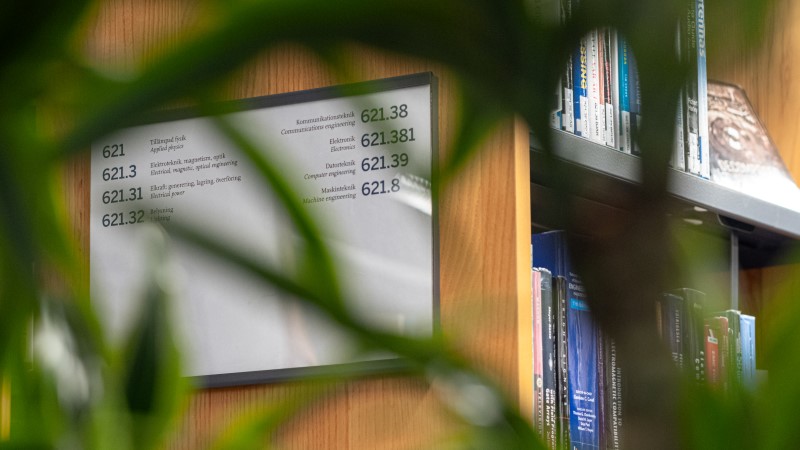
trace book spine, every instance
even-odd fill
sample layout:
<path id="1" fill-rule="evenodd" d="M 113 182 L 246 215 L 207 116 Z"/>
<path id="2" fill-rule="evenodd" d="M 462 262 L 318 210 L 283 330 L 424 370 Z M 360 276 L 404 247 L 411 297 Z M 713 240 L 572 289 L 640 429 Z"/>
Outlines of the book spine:
<path id="1" fill-rule="evenodd" d="M 588 120 L 588 78 L 587 55 L 586 39 L 582 38 L 579 42 L 578 48 L 575 50 L 573 58 L 573 108 L 575 127 L 575 134 L 579 136 L 588 137 L 588 132 L 587 128 Z"/>
<path id="2" fill-rule="evenodd" d="M 573 92 L 574 80 L 573 58 L 568 58 L 562 76 L 561 85 L 563 89 L 562 102 L 562 130 L 571 133 L 576 133 L 575 127 L 574 104 Z M 571 0 L 560 0 L 561 16 L 561 20 L 562 24 L 567 22 L 571 16 L 571 11 L 572 5 Z"/>
<path id="3" fill-rule="evenodd" d="M 674 145 L 673 158 L 673 162 L 672 166 L 681 171 L 687 171 L 686 158 L 687 158 L 686 149 L 684 143 L 684 110 L 682 98 L 683 98 L 683 90 L 681 90 L 680 99 L 678 102 L 676 112 Z"/>
<path id="4" fill-rule="evenodd" d="M 671 166 L 680 171 L 687 171 L 686 158 L 686 149 L 684 143 L 684 90 L 680 89 L 679 96 L 677 103 L 675 123 L 675 131 L 673 149 L 673 153 L 671 159 Z M 681 44 L 683 36 L 681 21 L 676 25 L 675 42 L 675 52 L 680 61 L 683 51 Z"/>
<path id="5" fill-rule="evenodd" d="M 616 32 L 609 28 L 605 28 L 603 35 L 603 65 L 605 101 L 605 144 L 610 147 L 617 148 L 617 130 L 618 126 L 616 118 L 618 109 L 617 73 L 617 57 Z"/>
<path id="6" fill-rule="evenodd" d="M 531 270 L 532 308 L 533 315 L 532 319 L 533 327 L 532 339 L 533 361 L 533 409 L 534 426 L 541 436 L 545 436 L 544 431 L 544 402 L 543 375 L 543 354 L 544 356 L 542 337 L 542 303 L 541 274 L 539 269 L 535 268 Z"/>
<path id="7" fill-rule="evenodd" d="M 605 144 L 604 130 L 605 128 L 605 116 L 601 93 L 602 85 L 600 65 L 601 51 L 599 31 L 594 29 L 587 36 L 587 54 L 588 84 L 587 88 L 588 104 L 588 136 L 591 141 L 601 144 Z"/>
<path id="8" fill-rule="evenodd" d="M 561 129 L 562 123 L 562 95 L 561 80 L 559 79 L 557 83 L 557 86 L 551 100 L 550 123 L 551 128 L 557 129 Z"/>
<path id="9" fill-rule="evenodd" d="M 640 156 L 641 152 L 638 142 L 638 131 L 641 126 L 641 92 L 639 78 L 635 55 L 629 51 L 629 82 L 630 86 L 629 90 L 630 100 L 630 124 L 632 140 L 632 154 Z"/>
<path id="10" fill-rule="evenodd" d="M 545 441 L 551 448 L 557 448 L 557 379 L 558 375 L 557 370 L 556 313 L 554 298 L 552 275 L 548 269 L 540 269 L 541 283 L 541 312 L 542 324 L 541 328 L 542 356 L 542 383 L 544 404 L 543 409 L 543 425 Z"/>
<path id="11" fill-rule="evenodd" d="M 740 331 L 742 350 L 743 374 L 742 384 L 748 390 L 753 391 L 756 386 L 756 373 L 755 350 L 755 317 L 741 313 L 740 320 Z"/>
<path id="12" fill-rule="evenodd" d="M 606 401 L 607 399 L 607 379 L 606 375 L 607 369 L 607 354 L 606 344 L 603 331 L 598 326 L 596 329 L 597 361 L 596 363 L 598 376 L 597 379 L 597 402 L 598 444 L 600 449 L 607 449 L 607 444 L 606 440 L 608 436 L 605 432 L 605 425 L 608 420 L 608 414 Z"/>
<path id="13" fill-rule="evenodd" d="M 705 359 L 704 324 L 703 320 L 704 316 L 705 293 L 691 289 L 685 288 L 675 291 L 676 295 L 680 296 L 685 304 L 686 320 L 684 328 L 684 352 L 685 356 L 684 363 L 690 372 L 693 379 L 700 384 L 705 384 Z"/>
<path id="14" fill-rule="evenodd" d="M 731 358 L 730 331 L 728 317 L 717 315 L 709 319 L 710 325 L 714 331 L 718 340 L 719 356 L 719 376 L 721 381 L 720 385 L 723 392 L 727 392 L 730 388 L 733 371 L 731 364 Z"/>
<path id="15" fill-rule="evenodd" d="M 630 104 L 630 95 L 629 91 L 630 87 L 628 54 L 630 49 L 624 37 L 618 36 L 617 44 L 618 46 L 618 85 L 619 107 L 619 125 L 618 129 L 619 135 L 619 147 L 621 151 L 628 154 L 632 153 L 631 119 Z"/>
<path id="16" fill-rule="evenodd" d="M 700 175 L 706 179 L 710 179 L 710 159 L 711 152 L 709 136 L 708 111 L 707 71 L 706 52 L 705 27 L 705 17 L 704 0 L 696 0 L 696 27 L 697 57 L 697 70 L 696 77 L 697 81 L 698 139 L 698 146 L 700 157 Z"/>
<path id="17" fill-rule="evenodd" d="M 604 432 L 602 434 L 604 443 L 602 448 L 613 450 L 621 450 L 623 445 L 622 436 L 622 406 L 623 396 L 622 371 L 619 365 L 616 342 L 605 334 L 603 347 L 604 353 L 603 357 L 605 361 L 605 375 L 603 395 L 603 403 L 605 406 L 603 421 Z"/>
<path id="18" fill-rule="evenodd" d="M 571 269 L 567 262 L 567 309 L 569 382 L 570 440 L 572 449 L 599 449 L 598 405 L 597 331 L 590 312 L 581 280 Z"/>
<path id="19" fill-rule="evenodd" d="M 684 361 L 684 347 L 683 343 L 685 316 L 683 299 L 677 296 L 670 294 L 663 294 L 661 303 L 662 311 L 662 337 L 670 352 L 671 357 L 673 361 L 679 369 L 683 370 L 685 366 Z"/>
<path id="20" fill-rule="evenodd" d="M 719 343 L 714 330 L 719 328 L 713 327 L 707 319 L 704 325 L 705 349 L 705 353 L 706 357 L 705 362 L 705 371 L 707 383 L 712 387 L 718 387 L 721 385 L 720 366 Z"/>
<path id="21" fill-rule="evenodd" d="M 743 377 L 743 363 L 742 352 L 741 329 L 741 313 L 736 310 L 728 310 L 723 313 L 728 318 L 729 336 L 728 344 L 730 348 L 729 353 L 730 368 L 732 373 L 733 379 L 737 384 L 741 384 Z"/>
<path id="22" fill-rule="evenodd" d="M 681 22 L 681 58 L 687 62 L 689 67 L 689 76 L 684 87 L 684 144 L 687 157 L 687 170 L 699 176 L 701 172 L 700 156 L 698 144 L 699 123 L 698 110 L 698 101 L 699 101 L 697 68 L 698 54 L 696 30 L 696 0 L 685 0 L 687 13 L 685 18 Z"/>
<path id="23" fill-rule="evenodd" d="M 568 344 L 569 332 L 567 324 L 567 282 L 564 276 L 553 277 L 557 304 L 557 350 L 556 354 L 558 359 L 557 370 L 558 377 L 557 431 L 558 448 L 570 448 L 570 442 L 569 362 L 568 357 Z"/>

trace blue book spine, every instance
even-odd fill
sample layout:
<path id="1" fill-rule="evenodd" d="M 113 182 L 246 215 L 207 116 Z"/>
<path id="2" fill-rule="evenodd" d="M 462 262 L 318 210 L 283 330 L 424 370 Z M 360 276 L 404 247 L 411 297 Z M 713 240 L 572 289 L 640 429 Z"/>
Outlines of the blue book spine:
<path id="1" fill-rule="evenodd" d="M 587 136 L 588 104 L 587 91 L 588 85 L 587 48 L 585 39 L 581 39 L 579 46 L 573 54 L 573 103 L 574 125 L 575 134 L 579 136 Z"/>
<path id="2" fill-rule="evenodd" d="M 710 146 L 708 126 L 708 103 L 705 29 L 704 0 L 696 0 L 696 28 L 697 62 L 697 103 L 698 125 L 698 150 L 700 162 L 700 176 L 710 180 Z"/>
<path id="3" fill-rule="evenodd" d="M 552 275 L 552 277 L 564 276 L 563 245 L 564 236 L 562 231 L 548 231 L 548 232 L 532 234 L 532 263 L 533 267 L 547 269 Z"/>
<path id="4" fill-rule="evenodd" d="M 740 320 L 740 331 L 742 350 L 742 363 L 743 367 L 742 380 L 742 385 L 747 389 L 753 391 L 756 386 L 756 372 L 755 349 L 755 317 L 741 313 Z"/>
<path id="5" fill-rule="evenodd" d="M 624 152 L 629 154 L 632 153 L 631 120 L 630 114 L 629 71 L 629 64 L 628 59 L 629 47 L 623 36 L 618 36 L 618 52 L 619 56 L 618 61 L 618 73 L 620 114 L 619 121 L 620 125 L 619 129 L 620 143 L 619 148 Z"/>
<path id="6" fill-rule="evenodd" d="M 598 360 L 597 331 L 588 306 L 584 289 L 580 279 L 574 272 L 568 269 L 567 284 L 568 307 L 567 311 L 568 345 L 569 411 L 570 439 L 572 450 L 599 449 L 599 435 L 598 404 L 600 400 L 598 393 Z"/>

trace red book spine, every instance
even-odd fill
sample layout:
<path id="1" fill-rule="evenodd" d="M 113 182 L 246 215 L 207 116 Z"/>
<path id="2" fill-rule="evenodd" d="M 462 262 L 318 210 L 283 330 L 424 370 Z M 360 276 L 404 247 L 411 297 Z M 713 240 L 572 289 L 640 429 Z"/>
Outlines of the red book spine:
<path id="1" fill-rule="evenodd" d="M 705 364 L 705 369 L 706 379 L 710 386 L 721 387 L 719 348 L 719 343 L 712 328 L 708 324 L 704 325 L 705 347 L 705 353 L 706 357 Z"/>

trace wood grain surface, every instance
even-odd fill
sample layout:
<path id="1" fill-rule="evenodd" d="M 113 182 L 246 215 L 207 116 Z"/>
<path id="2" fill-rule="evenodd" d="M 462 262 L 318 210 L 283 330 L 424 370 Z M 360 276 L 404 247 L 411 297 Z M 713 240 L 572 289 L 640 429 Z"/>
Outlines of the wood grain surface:
<path id="1" fill-rule="evenodd" d="M 442 193 L 439 204 L 441 328 L 478 367 L 490 374 L 527 414 L 531 413 L 530 241 L 529 146 L 527 126 L 509 117 L 483 143 L 481 152 Z M 397 376 L 381 376 L 354 380 L 314 400 L 269 439 L 286 449 L 380 449 L 441 447 L 461 426 L 444 406 L 434 380 Z M 439 79 L 439 160 L 447 161 L 450 141 L 458 125 L 458 84 L 443 66 L 355 46 L 345 50 L 345 77 L 335 74 L 304 48 L 286 45 L 266 50 L 239 70 L 219 89 L 224 99 L 237 99 L 429 71 Z M 205 18 L 190 1 L 155 1 L 111 0 L 104 3 L 89 20 L 84 50 L 93 63 L 111 72 L 131 75 L 179 43 L 203 31 Z M 203 390 L 194 394 L 170 449 L 201 449 L 245 415 L 286 402 L 300 401 L 316 390 L 314 382 L 289 383 Z M 84 155 L 65 169 L 67 203 L 72 214 L 74 231 L 84 255 L 88 255 L 89 175 L 88 160 Z"/>
<path id="2" fill-rule="evenodd" d="M 797 150 L 800 143 L 800 128 L 797 121 L 800 116 L 800 3 L 789 0 L 777 0 L 773 10 L 768 14 L 761 42 L 749 45 L 732 42 L 725 55 L 708 53 L 708 78 L 740 85 L 745 90 L 758 115 L 767 128 L 783 159 L 796 181 L 800 180 L 800 154 Z M 728 36 L 712 36 L 707 39 L 726 40 Z"/>

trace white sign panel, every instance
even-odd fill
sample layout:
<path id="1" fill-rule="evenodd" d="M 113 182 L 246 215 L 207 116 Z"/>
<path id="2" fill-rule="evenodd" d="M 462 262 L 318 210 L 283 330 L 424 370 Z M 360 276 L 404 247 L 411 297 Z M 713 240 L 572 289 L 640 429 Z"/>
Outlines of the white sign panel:
<path id="1" fill-rule="evenodd" d="M 434 213 L 430 192 L 436 121 L 432 74 L 421 74 L 349 86 L 347 90 L 329 88 L 235 102 L 236 112 L 225 114 L 232 124 L 261 148 L 299 195 L 309 214 L 318 219 L 318 226 L 334 257 L 346 297 L 359 316 L 388 331 L 415 336 L 430 336 L 433 331 L 437 308 Z M 91 286 L 96 307 L 114 337 L 123 336 L 137 314 L 147 268 L 147 225 L 180 223 L 199 230 L 263 263 L 291 274 L 296 269 L 299 238 L 283 208 L 246 156 L 206 116 L 174 119 L 127 128 L 94 143 L 92 150 L 91 189 Z M 354 349 L 345 335 L 309 310 L 247 274 L 186 244 L 170 242 L 174 270 L 168 273 L 177 286 L 176 316 L 188 363 L 186 376 L 202 376 L 209 385 L 231 384 L 298 375 L 306 368 L 355 362 Z M 361 355 L 358 359 L 387 359 L 389 355 Z"/>

